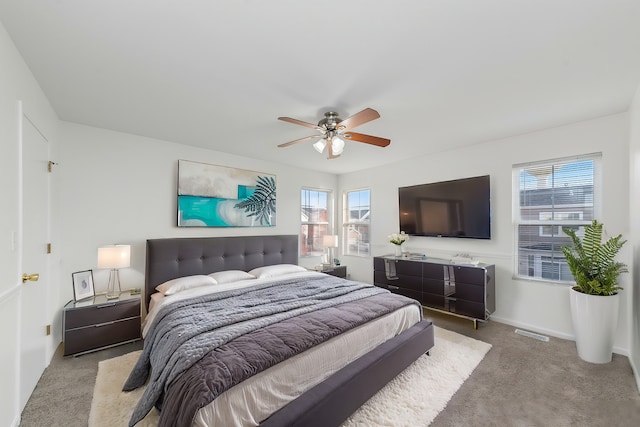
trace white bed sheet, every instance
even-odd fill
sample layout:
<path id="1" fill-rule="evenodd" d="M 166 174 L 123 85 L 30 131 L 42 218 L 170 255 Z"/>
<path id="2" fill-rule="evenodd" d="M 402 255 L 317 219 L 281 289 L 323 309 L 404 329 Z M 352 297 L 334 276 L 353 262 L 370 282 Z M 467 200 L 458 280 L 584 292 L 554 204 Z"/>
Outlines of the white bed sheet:
<path id="1" fill-rule="evenodd" d="M 421 320 L 421 309 L 416 305 L 410 305 L 353 329 L 274 366 L 250 378 L 226 391 L 209 404 L 198 411 L 194 420 L 193 427 L 241 427 L 256 426 L 270 415 L 309 389 L 323 381 L 331 375 L 384 342 L 409 328 Z"/>

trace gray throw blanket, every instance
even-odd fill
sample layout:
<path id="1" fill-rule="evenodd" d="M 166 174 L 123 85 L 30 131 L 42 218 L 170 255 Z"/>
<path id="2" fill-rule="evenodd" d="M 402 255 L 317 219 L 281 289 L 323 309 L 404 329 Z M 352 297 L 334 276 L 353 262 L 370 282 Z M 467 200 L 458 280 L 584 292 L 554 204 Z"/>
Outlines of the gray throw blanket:
<path id="1" fill-rule="evenodd" d="M 388 291 L 373 286 L 328 276 L 288 280 L 218 293 L 181 301 L 162 307 L 158 313 L 145 339 L 143 351 L 123 388 L 124 392 L 129 391 L 148 383 L 144 393 L 133 412 L 129 425 L 133 426 L 151 410 L 158 399 L 175 378 L 213 349 L 237 337 L 257 329 L 298 315 L 352 301 Z"/>

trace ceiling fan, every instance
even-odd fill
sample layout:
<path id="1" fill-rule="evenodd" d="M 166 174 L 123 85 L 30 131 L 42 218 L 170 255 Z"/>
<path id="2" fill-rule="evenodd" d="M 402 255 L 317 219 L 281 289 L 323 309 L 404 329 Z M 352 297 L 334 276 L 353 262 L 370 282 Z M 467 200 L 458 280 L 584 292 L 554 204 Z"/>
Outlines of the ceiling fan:
<path id="1" fill-rule="evenodd" d="M 351 129 L 381 117 L 378 112 L 370 108 L 367 108 L 343 120 L 338 115 L 338 113 L 331 111 L 324 113 L 324 118 L 319 121 L 317 125 L 310 123 L 287 117 L 278 117 L 279 120 L 315 129 L 320 132 L 320 135 L 312 135 L 278 145 L 278 147 L 286 147 L 306 140 L 321 138 L 312 145 L 319 153 L 323 152 L 325 147 L 328 147 L 328 159 L 334 159 L 338 157 L 342 154 L 346 140 L 361 142 L 381 147 L 386 147 L 392 142 L 388 139 L 359 133 L 351 132 Z"/>

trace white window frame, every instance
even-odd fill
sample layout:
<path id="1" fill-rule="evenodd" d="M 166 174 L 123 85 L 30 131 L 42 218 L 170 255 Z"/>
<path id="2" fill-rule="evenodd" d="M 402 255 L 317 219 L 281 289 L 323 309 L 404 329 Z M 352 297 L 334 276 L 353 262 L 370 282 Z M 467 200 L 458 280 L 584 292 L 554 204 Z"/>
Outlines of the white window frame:
<path id="1" fill-rule="evenodd" d="M 299 207 L 301 212 L 301 216 L 299 232 L 299 256 L 302 258 L 307 258 L 320 256 L 324 256 L 325 252 L 324 248 L 318 251 L 306 253 L 303 253 L 304 248 L 303 233 L 303 227 L 306 225 L 326 225 L 326 233 L 322 236 L 334 234 L 334 223 L 335 225 L 334 216 L 335 216 L 334 209 L 334 198 L 332 190 L 322 188 L 302 187 L 300 190 L 300 200 Z M 327 221 L 303 221 L 302 217 L 303 203 L 302 191 L 307 191 L 325 193 L 327 196 Z"/>
<path id="2" fill-rule="evenodd" d="M 342 243 L 343 255 L 354 256 L 366 258 L 371 258 L 371 210 L 372 201 L 371 203 L 372 192 L 370 188 L 360 188 L 358 189 L 345 190 L 343 194 L 343 211 L 342 218 L 343 224 Z M 349 207 L 349 194 L 364 191 L 368 191 L 369 195 L 369 211 L 367 215 L 368 223 L 364 224 L 360 222 L 356 222 L 350 221 Z M 349 237 L 351 233 L 350 227 L 364 225 L 368 228 L 369 238 L 367 244 L 366 250 L 361 250 L 361 246 L 359 242 L 356 242 L 357 247 L 355 252 L 350 250 L 350 246 Z"/>
<path id="3" fill-rule="evenodd" d="M 591 219 L 585 220 L 582 212 L 578 212 L 577 208 L 561 213 L 561 217 L 570 214 L 580 213 L 580 219 L 560 219 L 550 220 L 551 215 L 542 214 L 553 212 L 553 208 L 542 207 L 536 219 L 522 219 L 520 203 L 520 172 L 530 168 L 537 168 L 547 166 L 551 167 L 566 163 L 589 160 L 593 161 L 593 216 L 596 220 L 601 216 L 602 184 L 601 174 L 602 166 L 602 153 L 592 153 L 583 155 L 513 165 L 512 174 L 512 216 L 514 240 L 514 257 L 513 278 L 520 279 L 565 284 L 574 282 L 571 280 L 564 280 L 543 278 L 543 265 L 550 262 L 561 267 L 566 262 L 560 250 L 551 251 L 547 254 L 537 254 L 533 255 L 520 252 L 520 232 L 521 226 L 538 226 L 538 236 L 542 238 L 554 236 L 545 233 L 549 226 L 556 227 L 554 231 L 559 235 L 562 231 L 562 227 L 582 227 L 591 223 Z M 528 273 L 520 273 L 522 263 L 522 270 Z M 535 259 L 531 262 L 532 255 Z M 533 271 L 533 275 L 529 275 Z"/>

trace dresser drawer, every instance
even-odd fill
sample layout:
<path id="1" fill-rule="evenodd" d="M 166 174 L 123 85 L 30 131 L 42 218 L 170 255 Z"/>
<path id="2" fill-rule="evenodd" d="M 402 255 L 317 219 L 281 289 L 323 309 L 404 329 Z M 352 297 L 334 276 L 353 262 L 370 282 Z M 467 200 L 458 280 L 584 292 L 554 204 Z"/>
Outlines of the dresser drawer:
<path id="1" fill-rule="evenodd" d="M 449 266 L 433 263 L 425 263 L 423 266 L 423 277 L 436 280 L 444 280 L 445 275 L 444 271 Z"/>
<path id="2" fill-rule="evenodd" d="M 408 275 L 422 277 L 422 263 L 405 260 L 394 259 L 374 258 L 374 271 L 386 272 L 386 264 L 389 263 L 391 271 L 395 270 L 395 275 Z"/>
<path id="3" fill-rule="evenodd" d="M 64 354 L 65 356 L 74 354 L 137 339 L 141 338 L 141 329 L 140 316 L 128 319 L 110 323 L 103 323 L 77 329 L 64 331 Z"/>
<path id="4" fill-rule="evenodd" d="M 402 260 L 398 260 L 395 262 L 396 274 L 399 275 L 405 275 L 422 277 L 422 262 L 417 262 Z"/>
<path id="5" fill-rule="evenodd" d="M 402 288 L 414 290 L 420 292 L 422 291 L 422 278 L 418 276 L 410 276 L 402 274 L 398 274 L 395 278 L 387 278 L 385 271 L 374 271 L 374 284 L 379 285 L 391 285 Z"/>
<path id="6" fill-rule="evenodd" d="M 455 283 L 464 283 L 473 285 L 478 286 L 485 286 L 485 270 L 482 268 L 459 266 L 455 266 L 454 271 Z"/>
<path id="7" fill-rule="evenodd" d="M 73 329 L 91 325 L 96 325 L 115 321 L 132 317 L 140 317 L 140 299 L 134 299 L 125 301 L 111 302 L 73 309 L 65 311 L 65 330 Z"/>
<path id="8" fill-rule="evenodd" d="M 416 300 L 421 302 L 421 298 L 422 294 L 421 292 L 409 289 L 403 288 L 393 285 L 378 285 L 379 287 L 384 288 L 389 290 L 393 293 L 399 294 Z"/>
<path id="9" fill-rule="evenodd" d="M 438 295 L 429 293 L 422 293 L 422 302 L 425 306 L 434 308 L 445 309 L 445 298 L 443 294 Z"/>
<path id="10" fill-rule="evenodd" d="M 463 300 L 484 304 L 485 295 L 484 288 L 480 286 L 471 285 L 464 283 L 456 282 L 455 287 L 455 296 L 458 300 L 462 299 Z"/>
<path id="11" fill-rule="evenodd" d="M 441 278 L 440 280 L 425 278 L 423 280 L 423 289 L 422 287 L 423 292 L 434 294 L 445 295 L 444 282 Z"/>
<path id="12" fill-rule="evenodd" d="M 374 284 L 378 284 L 385 285 L 397 281 L 397 278 L 391 279 L 387 278 L 385 271 L 375 270 L 374 273 Z"/>
<path id="13" fill-rule="evenodd" d="M 385 270 L 385 260 L 384 258 L 374 257 L 374 271 L 380 271 L 384 272 Z"/>
<path id="14" fill-rule="evenodd" d="M 461 299 L 456 299 L 455 304 L 455 309 L 450 310 L 458 314 L 463 315 L 479 319 L 486 320 L 485 306 L 484 304 L 466 301 Z"/>

